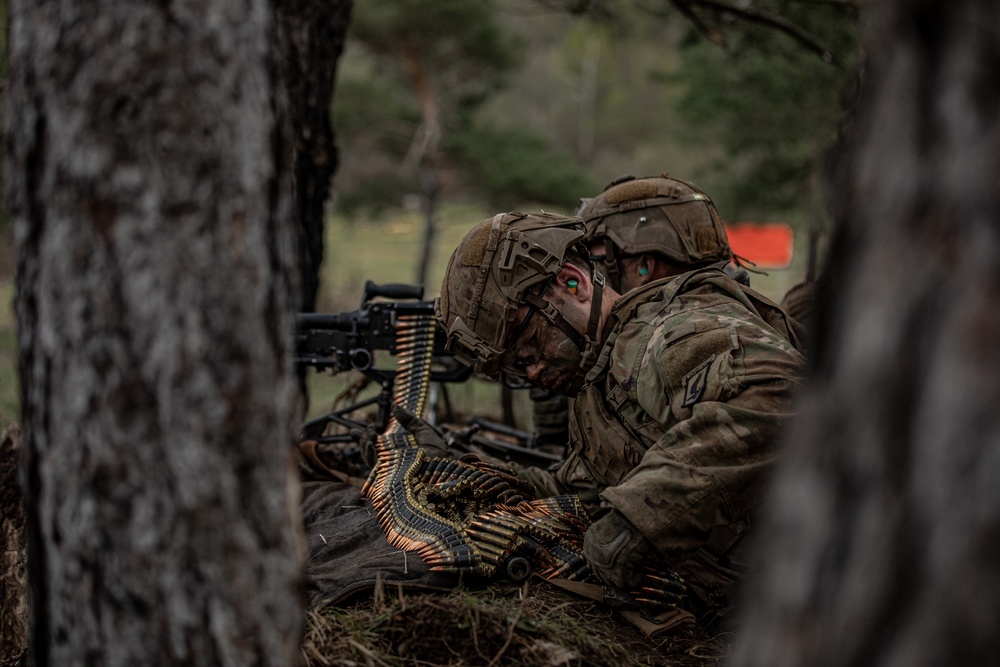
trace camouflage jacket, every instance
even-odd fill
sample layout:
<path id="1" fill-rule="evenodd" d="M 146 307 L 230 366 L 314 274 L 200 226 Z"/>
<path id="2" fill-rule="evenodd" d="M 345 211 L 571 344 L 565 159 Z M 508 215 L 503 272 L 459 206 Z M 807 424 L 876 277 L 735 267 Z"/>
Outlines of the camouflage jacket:
<path id="1" fill-rule="evenodd" d="M 605 327 L 606 342 L 581 394 L 574 399 L 570 419 L 570 454 L 554 476 L 531 475 L 541 494 L 578 493 L 592 512 L 611 505 L 625 515 L 665 557 L 678 564 L 693 551 L 711 544 L 715 553 L 725 553 L 737 540 L 760 501 L 762 478 L 775 457 L 774 436 L 790 411 L 791 393 L 804 364 L 797 327 L 776 305 L 712 267 L 651 283 L 619 298 Z"/>

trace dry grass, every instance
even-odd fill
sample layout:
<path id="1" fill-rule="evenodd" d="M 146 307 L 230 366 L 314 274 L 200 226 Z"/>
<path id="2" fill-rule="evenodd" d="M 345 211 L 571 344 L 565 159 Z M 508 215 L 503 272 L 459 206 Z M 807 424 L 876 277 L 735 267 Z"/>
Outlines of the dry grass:
<path id="1" fill-rule="evenodd" d="M 531 581 L 528 585 L 496 584 L 483 591 L 456 591 L 447 595 L 409 594 L 397 590 L 377 591 L 374 597 L 348 607 L 309 613 L 302 653 L 309 667 L 389 666 L 394 667 L 497 667 L 504 665 L 547 667 L 584 665 L 706 667 L 717 665 L 728 654 L 731 635 L 712 637 L 694 625 L 683 626 L 664 639 L 651 641 L 604 606 L 571 596 L 540 581 Z"/>

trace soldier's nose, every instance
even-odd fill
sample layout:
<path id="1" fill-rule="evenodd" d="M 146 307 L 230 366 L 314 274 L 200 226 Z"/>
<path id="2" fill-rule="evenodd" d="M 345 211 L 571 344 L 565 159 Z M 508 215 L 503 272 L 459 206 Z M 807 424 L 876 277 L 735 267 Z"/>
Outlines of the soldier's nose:
<path id="1" fill-rule="evenodd" d="M 526 372 L 527 377 L 532 383 L 536 383 L 541 376 L 545 369 L 545 365 L 543 361 L 540 360 L 527 367 Z"/>

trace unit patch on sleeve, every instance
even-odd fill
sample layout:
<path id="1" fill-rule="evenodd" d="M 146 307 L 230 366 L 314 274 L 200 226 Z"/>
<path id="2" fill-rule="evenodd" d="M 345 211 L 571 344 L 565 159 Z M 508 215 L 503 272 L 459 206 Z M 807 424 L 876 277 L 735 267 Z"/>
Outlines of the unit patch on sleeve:
<path id="1" fill-rule="evenodd" d="M 688 407 L 698 402 L 704 393 L 706 386 L 706 382 L 711 364 L 712 360 L 708 360 L 700 366 L 686 375 L 684 381 L 684 399 L 681 407 Z"/>

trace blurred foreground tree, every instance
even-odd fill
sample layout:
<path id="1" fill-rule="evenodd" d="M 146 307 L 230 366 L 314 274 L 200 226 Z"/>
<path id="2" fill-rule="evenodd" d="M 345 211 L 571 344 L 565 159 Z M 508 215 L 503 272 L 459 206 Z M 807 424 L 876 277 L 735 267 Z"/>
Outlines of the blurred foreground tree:
<path id="1" fill-rule="evenodd" d="M 298 294 L 290 137 L 277 112 L 284 107 L 272 48 L 276 29 L 266 0 L 179 0 L 169 3 L 10 0 L 6 174 L 17 255 L 17 309 L 34 663 L 38 665 L 294 665 L 302 622 L 296 480 L 291 454 L 296 400 L 290 345 Z"/>
<path id="2" fill-rule="evenodd" d="M 1000 653 L 1000 541 L 1000 490 L 1000 359 L 994 350 L 1000 337 L 1000 95 L 1000 4 L 992 0 L 888 0 L 870 5 L 866 74 L 844 161 L 835 180 L 837 226 L 820 311 L 815 366 L 787 438 L 789 459 L 779 472 L 770 506 L 770 521 L 760 533 L 760 574 L 746 600 L 737 666 L 846 665 L 993 665 Z"/>
<path id="3" fill-rule="evenodd" d="M 6 81 L 7 41 L 7 0 L 0 0 L 0 81 Z M 4 201 L 0 200 L 0 233 L 7 233 L 9 230 L 9 221 L 7 209 Z M 3 174 L 4 166 L 0 163 L 0 191 L 4 188 L 4 176 Z M 0 106 L 2 106 L 4 93 L 3 87 L 0 87 Z"/>

